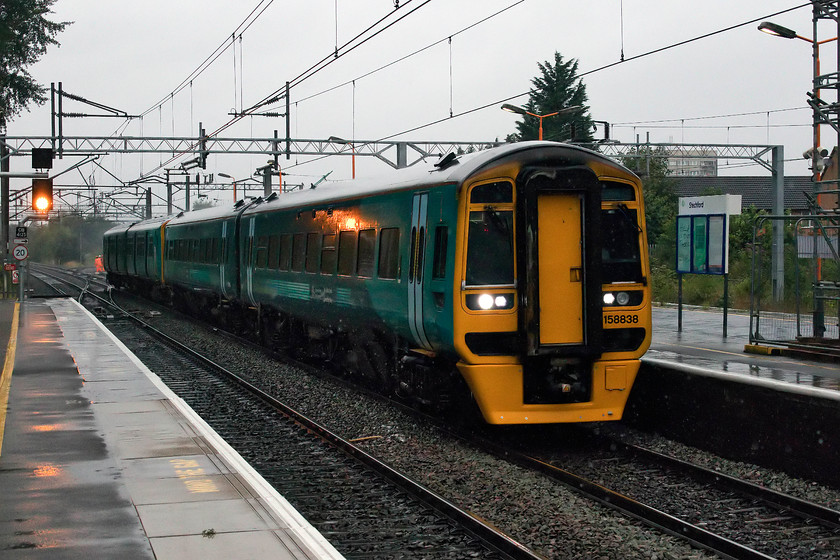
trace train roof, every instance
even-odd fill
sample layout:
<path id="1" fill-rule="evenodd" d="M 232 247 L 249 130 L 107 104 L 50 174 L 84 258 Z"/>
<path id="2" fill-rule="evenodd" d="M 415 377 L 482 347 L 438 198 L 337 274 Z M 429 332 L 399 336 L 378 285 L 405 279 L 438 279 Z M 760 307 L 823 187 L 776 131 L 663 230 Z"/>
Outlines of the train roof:
<path id="1" fill-rule="evenodd" d="M 158 227 L 168 220 L 168 226 L 184 225 L 216 220 L 234 216 L 241 212 L 246 215 L 288 208 L 304 207 L 413 188 L 430 187 L 447 184 L 460 184 L 484 168 L 512 157 L 521 157 L 526 164 L 537 164 L 545 161 L 548 156 L 565 158 L 573 165 L 593 158 L 617 168 L 623 168 L 620 164 L 597 152 L 577 146 L 545 141 L 531 141 L 507 144 L 476 152 L 445 157 L 452 158 L 443 165 L 437 165 L 441 161 L 416 164 L 410 167 L 367 178 L 332 182 L 313 188 L 270 196 L 266 201 L 261 199 L 241 201 L 233 205 L 228 204 L 175 215 L 138 222 L 129 226 L 118 226 L 108 231 L 106 235 L 128 230 L 137 230 Z"/>
<path id="2" fill-rule="evenodd" d="M 120 224 L 111 228 L 105 232 L 104 236 L 109 236 L 124 233 L 130 230 L 133 232 L 138 231 L 144 231 L 158 228 L 171 218 L 171 216 L 167 217 L 157 217 L 127 224 Z"/>
<path id="3" fill-rule="evenodd" d="M 417 164 L 411 167 L 394 171 L 388 174 L 369 178 L 334 182 L 311 189 L 286 193 L 247 208 L 242 215 L 258 213 L 285 208 L 304 207 L 413 188 L 420 188 L 448 184 L 460 184 L 483 169 L 518 154 L 526 164 L 536 164 L 546 161 L 547 156 L 558 156 L 568 160 L 572 166 L 594 158 L 620 169 L 621 165 L 601 154 L 578 146 L 544 141 L 533 141 L 507 144 L 481 151 L 454 156 L 448 164 L 441 165 L 437 163 Z"/>

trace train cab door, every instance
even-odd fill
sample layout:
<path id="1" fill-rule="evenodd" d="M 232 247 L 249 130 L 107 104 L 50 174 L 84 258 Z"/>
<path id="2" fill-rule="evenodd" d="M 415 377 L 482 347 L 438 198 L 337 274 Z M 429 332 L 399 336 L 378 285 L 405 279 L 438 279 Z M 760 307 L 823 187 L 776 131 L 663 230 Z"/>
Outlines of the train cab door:
<path id="1" fill-rule="evenodd" d="M 525 250 L 519 254 L 520 279 L 527 303 L 520 308 L 520 328 L 526 339 L 527 355 L 561 354 L 571 356 L 597 354 L 602 335 L 600 254 L 599 243 L 601 185 L 594 173 L 586 168 L 571 167 L 567 168 L 539 168 L 526 170 L 517 183 L 523 218 L 519 220 L 520 234 L 526 241 Z"/>
<path id="2" fill-rule="evenodd" d="M 431 349 L 431 345 L 426 334 L 424 324 L 424 285 L 426 280 L 424 272 L 428 230 L 427 225 L 428 203 L 428 193 L 415 194 L 413 198 L 410 237 L 410 254 L 408 278 L 408 316 L 410 328 L 414 339 L 417 345 L 422 348 Z"/>
<path id="3" fill-rule="evenodd" d="M 540 323 L 539 328 L 539 345 L 581 345 L 585 343 L 584 315 L 582 214 L 583 198 L 580 193 L 544 193 L 537 196 L 539 280 Z"/>

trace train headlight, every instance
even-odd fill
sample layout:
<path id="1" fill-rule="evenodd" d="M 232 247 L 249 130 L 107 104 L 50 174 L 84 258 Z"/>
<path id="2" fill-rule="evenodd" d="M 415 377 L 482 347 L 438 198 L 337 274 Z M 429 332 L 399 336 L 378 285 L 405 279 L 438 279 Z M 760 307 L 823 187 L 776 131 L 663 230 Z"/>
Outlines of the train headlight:
<path id="1" fill-rule="evenodd" d="M 481 294 L 478 299 L 478 303 L 479 307 L 483 310 L 489 310 L 493 308 L 494 304 L 494 299 L 492 295 L 488 294 Z"/>
<path id="2" fill-rule="evenodd" d="M 466 294 L 466 305 L 468 309 L 481 311 L 502 310 L 512 309 L 514 307 L 515 297 L 514 293 L 493 294 L 489 293 L 477 294 Z"/>
<path id="3" fill-rule="evenodd" d="M 620 292 L 605 292 L 602 296 L 604 306 L 630 306 L 640 305 L 643 300 L 643 291 L 622 291 Z"/>

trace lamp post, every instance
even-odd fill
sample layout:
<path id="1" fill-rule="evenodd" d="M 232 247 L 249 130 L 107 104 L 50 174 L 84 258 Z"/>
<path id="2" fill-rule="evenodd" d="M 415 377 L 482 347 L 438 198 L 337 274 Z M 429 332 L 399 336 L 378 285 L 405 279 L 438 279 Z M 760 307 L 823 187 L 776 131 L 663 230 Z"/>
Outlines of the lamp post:
<path id="1" fill-rule="evenodd" d="M 558 115 L 571 113 L 583 109 L 583 106 L 578 105 L 564 108 L 552 113 L 540 115 L 530 112 L 523 108 L 508 104 L 502 104 L 501 109 L 509 112 L 524 115 L 529 115 L 539 119 L 539 130 L 538 139 L 543 141 L 543 119 L 546 118 Z"/>
<path id="2" fill-rule="evenodd" d="M 839 38 L 835 37 L 826 40 L 818 41 L 799 35 L 796 31 L 771 22 L 766 21 L 759 24 L 758 29 L 761 31 L 770 35 L 787 39 L 799 39 L 811 44 L 813 52 L 813 90 L 815 101 L 820 100 L 820 89 L 818 80 L 820 76 L 820 66 L 819 47 L 823 44 L 837 40 Z M 815 108 L 814 113 L 814 151 L 812 155 L 812 170 L 814 174 L 818 174 L 818 163 L 821 156 L 819 153 L 820 137 L 820 118 Z"/>
<path id="3" fill-rule="evenodd" d="M 813 96 L 811 103 L 813 110 L 813 124 L 812 171 L 814 178 L 814 190 L 818 208 L 815 212 L 819 213 L 822 207 L 820 180 L 821 179 L 820 126 L 824 119 L 820 111 L 820 93 L 821 77 L 819 50 L 822 44 L 837 41 L 838 37 L 817 41 L 818 8 L 815 3 L 814 11 L 813 28 L 814 39 L 802 36 L 793 30 L 771 22 L 766 21 L 759 24 L 758 29 L 768 34 L 787 39 L 799 39 L 812 44 L 813 72 Z M 818 250 L 818 229 L 815 222 L 813 233 L 813 255 L 815 262 L 814 281 L 815 279 L 814 292 L 813 333 L 815 337 L 822 338 L 825 332 L 824 311 L 823 299 L 816 295 L 822 280 L 821 261 Z"/>
<path id="4" fill-rule="evenodd" d="M 328 139 L 329 142 L 340 144 L 345 144 L 350 145 L 351 149 L 351 178 L 355 180 L 355 147 L 353 142 L 336 136 L 330 136 Z"/>
<path id="5" fill-rule="evenodd" d="M 233 200 L 235 204 L 237 200 L 236 191 L 236 182 L 235 178 L 225 173 L 220 172 L 217 174 L 221 177 L 227 178 L 231 180 L 232 181 L 233 191 Z"/>

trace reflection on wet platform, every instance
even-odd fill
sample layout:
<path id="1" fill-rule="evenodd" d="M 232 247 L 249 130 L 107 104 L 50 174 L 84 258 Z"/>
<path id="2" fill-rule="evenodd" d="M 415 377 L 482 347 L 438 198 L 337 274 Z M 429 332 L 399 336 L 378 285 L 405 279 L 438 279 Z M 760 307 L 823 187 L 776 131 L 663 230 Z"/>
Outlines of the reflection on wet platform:
<path id="1" fill-rule="evenodd" d="M 727 374 L 738 375 L 836 391 L 840 390 L 840 366 L 836 363 L 815 361 L 784 356 L 748 354 L 743 349 L 749 342 L 749 318 L 747 314 L 729 312 L 728 317 L 727 336 L 723 337 L 723 314 L 718 310 L 683 309 L 682 332 L 677 332 L 678 323 L 677 308 L 658 307 L 653 309 L 653 340 L 650 349 L 643 360 L 680 364 Z"/>

